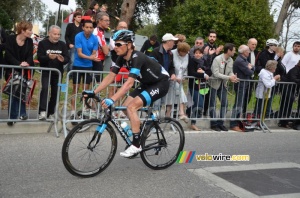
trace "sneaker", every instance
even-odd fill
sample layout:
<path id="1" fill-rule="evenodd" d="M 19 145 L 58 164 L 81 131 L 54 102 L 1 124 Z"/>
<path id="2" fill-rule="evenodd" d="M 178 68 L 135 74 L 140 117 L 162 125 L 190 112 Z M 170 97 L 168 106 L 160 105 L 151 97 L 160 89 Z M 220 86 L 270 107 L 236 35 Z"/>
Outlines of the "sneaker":
<path id="1" fill-rule="evenodd" d="M 218 127 L 220 126 L 212 126 L 211 128 L 212 130 L 220 132 L 221 130 L 222 129 Z"/>
<path id="2" fill-rule="evenodd" d="M 46 120 L 46 112 L 45 111 L 41 111 L 39 115 L 39 120 Z"/>
<path id="3" fill-rule="evenodd" d="M 20 116 L 19 119 L 22 120 L 27 120 L 28 118 L 28 116 L 26 115 L 22 115 L 24 116 Z"/>
<path id="4" fill-rule="evenodd" d="M 56 115 L 52 114 L 48 116 L 48 119 L 53 120 L 55 119 L 55 116 Z"/>
<path id="5" fill-rule="evenodd" d="M 123 157 L 131 157 L 141 152 L 142 150 L 141 145 L 138 149 L 136 146 L 132 145 L 128 147 L 124 152 L 120 152 L 120 155 Z"/>
<path id="6" fill-rule="evenodd" d="M 224 125 L 220 125 L 219 127 L 221 131 L 228 131 L 228 130 Z"/>
<path id="7" fill-rule="evenodd" d="M 7 122 L 8 127 L 9 126 L 13 126 L 16 122 Z"/>
<path id="8" fill-rule="evenodd" d="M 73 114 L 70 116 L 70 120 L 75 120 L 76 118 L 75 114 Z M 77 122 L 71 122 L 72 125 L 77 125 L 79 123 Z"/>

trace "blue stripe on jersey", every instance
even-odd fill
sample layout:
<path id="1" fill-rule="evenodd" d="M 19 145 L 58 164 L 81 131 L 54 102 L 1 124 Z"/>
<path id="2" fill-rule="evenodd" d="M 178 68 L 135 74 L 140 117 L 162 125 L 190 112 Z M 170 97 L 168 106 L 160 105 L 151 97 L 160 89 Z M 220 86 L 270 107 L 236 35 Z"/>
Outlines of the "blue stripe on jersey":
<path id="1" fill-rule="evenodd" d="M 140 94 L 143 95 L 146 100 L 146 106 L 149 106 L 151 103 L 151 98 L 148 92 L 144 91 Z"/>
<path id="2" fill-rule="evenodd" d="M 130 71 L 131 74 L 135 74 L 135 75 L 139 76 L 140 72 L 140 69 L 135 68 L 131 68 Z"/>

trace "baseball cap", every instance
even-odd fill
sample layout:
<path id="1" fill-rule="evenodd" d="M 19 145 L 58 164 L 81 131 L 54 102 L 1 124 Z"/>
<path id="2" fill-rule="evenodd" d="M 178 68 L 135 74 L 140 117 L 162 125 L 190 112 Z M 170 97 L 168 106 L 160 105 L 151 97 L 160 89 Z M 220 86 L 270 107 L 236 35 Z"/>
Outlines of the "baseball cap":
<path id="1" fill-rule="evenodd" d="M 174 40 L 174 41 L 179 39 L 175 37 L 170 33 L 166 33 L 162 38 L 162 41 Z"/>

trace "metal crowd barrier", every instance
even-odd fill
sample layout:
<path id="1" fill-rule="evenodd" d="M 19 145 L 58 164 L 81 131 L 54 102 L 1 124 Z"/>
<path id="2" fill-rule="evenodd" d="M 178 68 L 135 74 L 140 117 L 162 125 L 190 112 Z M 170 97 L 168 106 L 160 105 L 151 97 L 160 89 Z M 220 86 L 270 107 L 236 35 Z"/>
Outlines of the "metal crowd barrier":
<path id="1" fill-rule="evenodd" d="M 258 82 L 257 80 L 242 80 L 238 83 L 227 82 L 226 87 L 222 84 L 218 92 L 208 85 L 219 79 L 209 78 L 210 83 L 204 82 L 189 76 L 185 76 L 183 83 L 171 82 L 168 94 L 163 98 L 153 104 L 153 108 L 160 117 L 170 116 L 179 119 L 183 117 L 179 114 L 182 112 L 186 113 L 189 118 L 188 123 L 204 122 L 223 121 L 246 121 L 260 126 L 263 131 L 267 130 L 270 131 L 266 123 L 273 121 L 293 121 L 300 120 L 299 111 L 299 105 L 298 88 L 295 83 L 289 83 L 279 82 L 270 90 L 266 93 L 270 93 L 270 98 L 263 95 L 260 107 L 256 101 L 255 93 Z M 58 137 L 58 132 L 57 123 L 60 119 L 62 123 L 62 130 L 66 136 L 69 130 L 73 128 L 75 124 L 86 119 L 101 117 L 99 113 L 100 104 L 94 101 L 89 101 L 91 109 L 85 107 L 81 101 L 81 92 L 86 89 L 90 90 L 96 88 L 98 84 L 109 72 L 87 71 L 72 70 L 66 74 L 65 83 L 60 84 L 62 95 L 60 98 L 60 89 L 58 89 L 57 98 L 57 104 L 54 118 L 46 120 L 52 123 L 48 129 L 48 133 L 53 126 Z M 42 122 L 38 119 L 39 95 L 41 88 L 41 72 L 57 72 L 59 75 L 59 82 L 63 82 L 59 70 L 37 67 L 28 67 L 26 68 L 35 71 L 33 76 L 38 82 L 34 93 L 33 100 L 27 107 L 27 112 L 30 112 L 27 122 Z M 5 95 L 1 92 L 0 122 L 25 122 L 18 119 L 9 119 L 6 113 L 8 106 L 9 97 Z M 109 97 L 126 81 L 125 77 L 128 73 L 121 73 L 121 78 L 120 82 L 114 82 L 104 91 L 99 94 L 100 98 L 105 98 Z M 83 79 L 91 78 L 91 82 L 86 88 L 81 81 L 80 86 L 74 85 L 71 79 L 79 79 L 79 73 L 83 73 Z M 20 69 L 20 66 L 8 66 L 4 65 L 3 68 Z M 199 81 L 198 84 L 193 83 L 191 88 L 188 84 L 188 80 Z M 115 117 L 119 120 L 125 120 L 127 119 L 119 115 Z M 1 90 L 5 84 L 5 80 L 1 79 Z M 116 102 L 116 106 L 121 105 L 124 99 Z M 4 74 L 1 70 L 2 78 L 4 78 Z M 47 100 L 49 99 L 49 88 Z M 136 82 L 135 86 L 140 85 Z M 143 118 L 142 112 L 140 117 Z M 185 104 L 182 107 L 181 103 Z"/>
<path id="2" fill-rule="evenodd" d="M 57 125 L 58 121 L 58 108 L 60 92 L 60 89 L 58 88 L 57 92 L 55 112 L 53 116 L 46 119 L 46 121 L 41 121 L 38 119 L 39 115 L 40 98 L 40 94 L 42 87 L 41 83 L 42 77 L 43 72 L 49 72 L 49 74 L 57 73 L 58 77 L 58 82 L 61 82 L 62 76 L 59 70 L 50 68 L 36 67 L 25 67 L 6 65 L 1 65 L 1 71 L 0 90 L 1 88 L 0 97 L 1 101 L 0 108 L 0 122 L 14 122 L 12 123 L 21 122 L 39 122 L 41 123 L 50 122 L 50 126 L 48 128 L 47 132 L 50 132 L 53 126 L 56 135 L 58 138 L 58 129 Z M 12 101 L 13 97 L 11 97 L 12 89 L 10 89 L 10 94 L 4 94 L 2 91 L 6 83 L 6 79 L 10 76 L 7 74 L 6 76 L 4 71 L 11 70 L 13 74 L 16 69 L 21 71 L 22 73 L 30 71 L 31 77 L 36 80 L 36 84 L 31 101 L 27 104 L 25 108 L 28 119 L 24 120 L 19 119 L 21 115 L 21 100 L 18 100 L 19 107 L 18 110 L 18 114 L 17 119 L 10 119 L 11 111 L 12 106 L 10 105 Z M 50 98 L 50 80 L 48 86 L 49 88 L 47 98 L 47 102 Z M 47 104 L 46 113 L 48 110 L 48 103 Z M 23 87 L 21 88 L 20 95 L 21 95 Z M 57 85 L 60 86 L 60 84 Z"/>

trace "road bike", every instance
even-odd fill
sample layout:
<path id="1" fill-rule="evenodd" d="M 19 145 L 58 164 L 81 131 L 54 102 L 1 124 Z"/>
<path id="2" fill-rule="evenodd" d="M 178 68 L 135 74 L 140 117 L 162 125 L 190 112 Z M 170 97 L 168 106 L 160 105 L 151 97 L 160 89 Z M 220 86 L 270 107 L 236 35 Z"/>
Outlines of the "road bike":
<path id="1" fill-rule="evenodd" d="M 110 107 L 103 110 L 100 106 L 101 115 L 99 118 L 95 119 L 86 120 L 80 123 L 69 132 L 63 144 L 62 151 L 62 158 L 65 168 L 72 174 L 79 177 L 92 177 L 97 175 L 106 169 L 112 161 L 116 153 L 117 147 L 117 137 L 116 132 L 118 132 L 129 147 L 132 143 L 130 138 L 120 125 L 112 115 L 112 111 L 126 110 L 126 107 L 119 106 L 121 107 Z M 141 132 L 141 143 L 142 151 L 139 153 L 144 164 L 150 168 L 155 170 L 159 170 L 167 168 L 175 163 L 180 153 L 183 149 L 185 141 L 185 137 L 183 128 L 177 120 L 167 117 L 163 118 L 159 118 L 156 114 L 152 112 L 152 107 L 142 107 L 139 111 L 147 112 L 147 114 L 140 126 Z M 102 100 L 96 96 L 95 98 L 99 104 Z"/>

